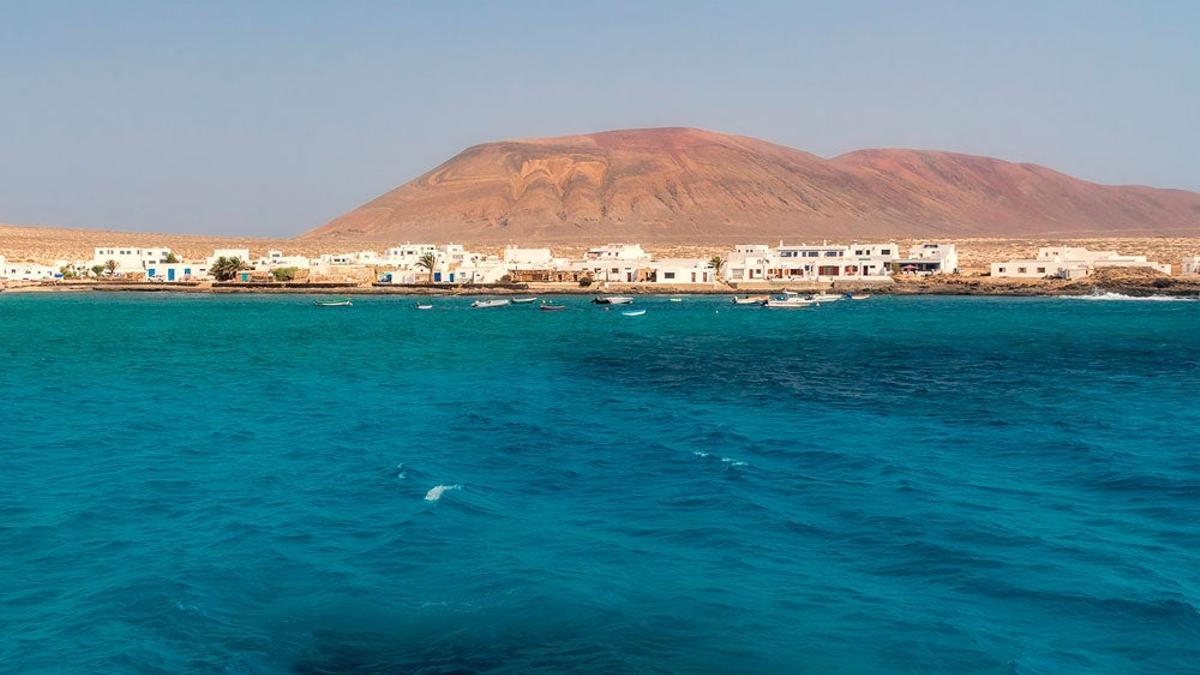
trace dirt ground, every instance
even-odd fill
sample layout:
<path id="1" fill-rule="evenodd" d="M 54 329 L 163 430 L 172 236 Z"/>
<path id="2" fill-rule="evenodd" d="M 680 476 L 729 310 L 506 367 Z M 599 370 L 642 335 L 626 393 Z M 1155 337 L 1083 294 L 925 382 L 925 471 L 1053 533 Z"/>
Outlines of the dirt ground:
<path id="1" fill-rule="evenodd" d="M 346 252 L 362 250 L 382 250 L 399 242 L 339 240 L 333 245 L 327 240 L 308 240 L 218 237 L 194 235 L 138 233 L 5 225 L 0 225 L 0 255 L 14 261 L 30 261 L 48 264 L 59 259 L 91 259 L 93 248 L 106 245 L 149 246 L 166 245 L 184 258 L 193 259 L 207 257 L 216 248 L 249 248 L 254 256 L 262 255 L 269 249 L 279 249 L 290 255 L 295 254 L 313 257 L 323 253 Z M 1114 250 L 1127 255 L 1146 255 L 1149 260 L 1172 264 L 1173 271 L 1178 272 L 1182 257 L 1200 254 L 1200 238 L 1148 237 L 1116 237 L 1077 239 L 998 238 L 946 240 L 957 243 L 961 269 L 965 275 L 986 271 L 990 262 L 1035 256 L 1038 246 L 1059 245 L 1080 246 L 1095 250 Z M 644 248 L 657 257 L 707 257 L 727 252 L 727 245 L 659 245 L 643 242 Z M 578 257 L 588 246 L 553 246 L 555 255 Z M 462 241 L 469 249 L 487 253 L 499 253 L 502 248 L 494 244 L 477 246 Z M 904 250 L 919 240 L 899 238 L 894 240 Z M 777 240 L 747 243 L 777 244 Z"/>

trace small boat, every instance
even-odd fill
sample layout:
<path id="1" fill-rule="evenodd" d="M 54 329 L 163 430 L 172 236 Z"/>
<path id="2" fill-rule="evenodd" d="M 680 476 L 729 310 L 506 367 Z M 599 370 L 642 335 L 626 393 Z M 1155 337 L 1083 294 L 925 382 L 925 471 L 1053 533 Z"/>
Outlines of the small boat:
<path id="1" fill-rule="evenodd" d="M 792 292 L 786 292 L 779 296 L 771 297 L 762 303 L 764 307 L 771 308 L 804 308 L 817 305 L 819 301 L 810 296 L 806 297 Z"/>
<path id="2" fill-rule="evenodd" d="M 683 302 L 683 298 L 669 298 L 669 302 L 673 302 L 678 303 Z"/>
<path id="3" fill-rule="evenodd" d="M 497 299 L 477 300 L 471 303 L 471 308 L 491 308 L 507 306 L 512 302 L 506 298 L 504 299 Z"/>
<path id="4" fill-rule="evenodd" d="M 511 303 L 518 304 L 526 304 L 535 302 L 537 299 L 537 297 L 521 298 L 517 298 L 515 297 L 511 299 Z"/>
<path id="5" fill-rule="evenodd" d="M 343 307 L 352 306 L 352 301 L 348 300 L 326 301 L 318 301 L 314 302 L 314 306 L 325 307 Z"/>
<path id="6" fill-rule="evenodd" d="M 433 309 L 433 304 L 422 304 L 418 303 L 415 307 L 415 309 L 420 310 L 429 310 Z"/>
<path id="7" fill-rule="evenodd" d="M 858 295 L 852 294 L 848 294 L 848 298 L 851 300 L 865 300 L 870 298 L 872 294 L 864 294 Z"/>
<path id="8" fill-rule="evenodd" d="M 641 316 L 647 313 L 645 309 L 641 309 L 639 310 L 633 310 L 625 311 L 621 312 L 623 316 L 633 317 Z"/>
<path id="9" fill-rule="evenodd" d="M 756 296 L 748 296 L 740 297 L 734 296 L 731 303 L 738 305 L 761 305 L 769 299 L 769 296 L 765 295 L 760 295 Z"/>
<path id="10" fill-rule="evenodd" d="M 593 304 L 616 305 L 632 304 L 634 300 L 632 297 L 624 296 L 613 296 L 601 297 L 597 296 L 592 301 Z"/>
<path id="11" fill-rule="evenodd" d="M 822 292 L 811 296 L 812 299 L 819 302 L 831 302 L 839 300 L 843 298 L 843 295 L 839 294 L 829 293 Z"/>
<path id="12" fill-rule="evenodd" d="M 566 306 L 562 305 L 548 304 L 543 304 L 538 308 L 542 311 L 562 311 L 566 309 Z"/>

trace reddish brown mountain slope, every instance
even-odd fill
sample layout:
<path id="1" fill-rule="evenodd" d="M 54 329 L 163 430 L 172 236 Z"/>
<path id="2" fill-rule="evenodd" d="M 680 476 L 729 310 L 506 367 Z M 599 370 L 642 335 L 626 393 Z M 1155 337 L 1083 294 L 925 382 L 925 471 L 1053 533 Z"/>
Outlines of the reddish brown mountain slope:
<path id="1" fill-rule="evenodd" d="M 430 172 L 303 236 L 482 242 L 586 242 L 621 238 L 646 242 L 721 242 L 778 238 L 917 236 L 1045 236 L 1200 234 L 1200 193 L 1133 186 L 1106 186 L 1080 180 L 1039 166 L 945 152 L 906 150 L 863 150 L 828 159 L 755 139 L 682 127 L 607 132 L 588 135 L 498 142 L 471 147 Z"/>

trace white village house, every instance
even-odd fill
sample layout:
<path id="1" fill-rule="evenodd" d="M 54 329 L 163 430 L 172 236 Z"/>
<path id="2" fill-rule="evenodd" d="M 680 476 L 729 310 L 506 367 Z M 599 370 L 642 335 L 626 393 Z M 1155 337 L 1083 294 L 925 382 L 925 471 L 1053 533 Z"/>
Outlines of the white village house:
<path id="1" fill-rule="evenodd" d="M 1200 275 L 1200 256 L 1191 256 L 1183 258 L 1181 266 L 1181 274 L 1190 275 Z"/>
<path id="2" fill-rule="evenodd" d="M 707 260 L 691 258 L 668 258 L 655 260 L 649 263 L 651 274 L 650 283 L 670 285 L 686 285 L 705 284 L 710 285 L 716 282 L 716 271 L 709 264 Z"/>
<path id="3" fill-rule="evenodd" d="M 171 249 L 166 247 L 143 248 L 123 246 L 96 247 L 89 266 L 105 266 L 110 260 L 117 262 L 116 274 L 143 273 L 148 263 L 165 263 L 171 256 Z"/>
<path id="4" fill-rule="evenodd" d="M 1152 269 L 1170 275 L 1171 265 L 1148 261 L 1145 256 L 1124 256 L 1112 251 L 1093 251 L 1080 247 L 1053 246 L 1040 248 L 1036 258 L 1011 260 L 1004 262 L 991 263 L 990 268 L 991 276 L 1003 278 L 1025 278 L 1029 279 L 1052 278 L 1074 279 L 1089 276 L 1098 268 L 1111 267 L 1131 267 Z"/>

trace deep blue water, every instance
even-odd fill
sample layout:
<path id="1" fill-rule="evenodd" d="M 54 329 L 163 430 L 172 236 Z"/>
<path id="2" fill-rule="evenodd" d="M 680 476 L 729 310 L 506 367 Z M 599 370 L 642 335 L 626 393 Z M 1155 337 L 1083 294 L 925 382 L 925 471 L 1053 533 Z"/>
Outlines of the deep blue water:
<path id="1" fill-rule="evenodd" d="M 642 299 L 647 315 L 633 319 L 568 298 L 569 311 L 548 314 L 529 307 L 469 311 L 466 299 L 438 299 L 435 311 L 413 312 L 410 298 L 356 298 L 351 309 L 315 308 L 305 296 L 0 295 L 0 670 L 14 672 L 791 672 L 1187 672 L 1200 667 L 1200 302 L 881 297 L 791 312 L 736 308 L 716 298 Z M 425 498 L 438 485 L 448 486 L 437 502 Z"/>

